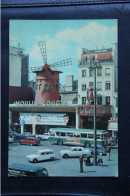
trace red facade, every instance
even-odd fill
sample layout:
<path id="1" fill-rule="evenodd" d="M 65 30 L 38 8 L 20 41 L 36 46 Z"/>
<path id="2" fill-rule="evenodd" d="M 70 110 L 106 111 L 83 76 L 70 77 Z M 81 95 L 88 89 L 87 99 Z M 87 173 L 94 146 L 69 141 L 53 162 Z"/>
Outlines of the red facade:
<path id="1" fill-rule="evenodd" d="M 14 86 L 10 86 L 9 89 L 9 103 L 12 103 L 16 101 L 33 101 L 33 95 L 32 88 L 26 87 L 20 87 Z"/>
<path id="2" fill-rule="evenodd" d="M 36 77 L 36 89 L 35 102 L 39 104 L 41 103 L 51 101 L 49 102 L 55 101 L 55 102 L 60 100 L 59 91 L 59 73 L 63 73 L 62 72 L 55 69 L 46 64 L 45 64 L 42 70 L 38 71 L 38 70 L 34 72 L 37 74 Z"/>

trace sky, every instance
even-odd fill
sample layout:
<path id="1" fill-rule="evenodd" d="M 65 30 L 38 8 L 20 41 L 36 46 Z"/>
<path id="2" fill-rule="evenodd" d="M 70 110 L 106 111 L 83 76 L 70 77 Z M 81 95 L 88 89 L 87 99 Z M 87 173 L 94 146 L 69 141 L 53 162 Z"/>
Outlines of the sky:
<path id="1" fill-rule="evenodd" d="M 81 57 L 82 48 L 89 49 L 94 49 L 111 48 L 113 43 L 117 43 L 118 38 L 117 19 L 111 19 L 109 20 L 10 20 L 9 27 L 10 30 L 9 37 L 10 46 L 18 47 L 18 43 L 23 50 L 25 54 L 29 54 L 29 67 L 34 67 L 43 66 L 44 64 L 41 53 L 38 43 L 40 41 L 46 41 L 47 59 L 47 64 L 52 64 L 66 59 L 71 58 L 72 62 L 71 66 L 58 67 L 63 73 L 60 74 L 60 83 L 64 86 L 66 75 L 74 75 L 74 79 L 77 80 L 78 78 L 78 63 Z M 36 75 L 31 73 L 30 72 L 29 79 L 35 79 Z"/>

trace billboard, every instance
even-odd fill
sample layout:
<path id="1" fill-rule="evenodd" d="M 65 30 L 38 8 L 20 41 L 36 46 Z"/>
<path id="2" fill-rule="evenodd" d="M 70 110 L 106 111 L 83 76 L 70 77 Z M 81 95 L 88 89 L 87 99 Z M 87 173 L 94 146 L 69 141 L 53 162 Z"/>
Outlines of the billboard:
<path id="1" fill-rule="evenodd" d="M 46 125 L 61 125 L 66 126 L 69 120 L 69 116 L 65 113 L 59 113 L 61 114 L 55 113 L 21 113 L 20 116 L 20 118 L 19 118 L 21 126 L 23 126 L 25 124 L 31 124 Z"/>

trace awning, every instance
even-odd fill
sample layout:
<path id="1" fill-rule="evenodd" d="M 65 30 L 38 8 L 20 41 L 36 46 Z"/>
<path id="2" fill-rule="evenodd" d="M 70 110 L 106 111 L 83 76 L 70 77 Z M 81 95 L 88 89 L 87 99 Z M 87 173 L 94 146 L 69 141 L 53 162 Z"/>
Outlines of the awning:
<path id="1" fill-rule="evenodd" d="M 85 60 L 86 58 L 87 60 L 87 56 L 82 56 L 81 59 Z"/>
<path id="2" fill-rule="evenodd" d="M 90 59 L 94 59 L 95 55 L 91 55 L 87 58 Z"/>
<path id="3" fill-rule="evenodd" d="M 112 56 L 112 54 L 110 53 L 103 53 L 105 54 L 100 54 L 97 56 L 97 60 L 110 60 Z"/>

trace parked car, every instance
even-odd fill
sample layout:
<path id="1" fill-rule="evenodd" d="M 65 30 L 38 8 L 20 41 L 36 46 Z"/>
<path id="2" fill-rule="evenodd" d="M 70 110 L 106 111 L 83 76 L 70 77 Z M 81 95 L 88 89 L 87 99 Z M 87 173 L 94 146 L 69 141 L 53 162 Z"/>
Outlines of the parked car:
<path id="1" fill-rule="evenodd" d="M 71 147 L 71 149 L 69 150 L 64 150 L 60 151 L 61 157 L 65 158 L 72 157 L 76 157 L 85 156 L 83 157 L 90 156 L 91 155 L 91 151 L 90 150 L 85 148 L 85 149 L 82 147 Z"/>
<path id="2" fill-rule="evenodd" d="M 106 157 L 107 152 L 106 148 L 105 148 L 102 146 L 97 146 L 97 155 L 103 156 L 104 154 Z M 92 156 L 94 153 L 94 146 L 92 146 L 88 149 L 90 149 Z"/>
<path id="3" fill-rule="evenodd" d="M 15 138 L 18 139 L 24 139 L 26 137 L 37 137 L 29 132 L 25 132 L 21 134 L 17 134 Z"/>
<path id="4" fill-rule="evenodd" d="M 13 142 L 13 138 L 9 136 L 8 138 L 8 142 L 11 143 Z"/>
<path id="5" fill-rule="evenodd" d="M 19 134 L 17 132 L 10 130 L 9 129 L 9 134 L 8 135 L 13 138 L 14 138 Z"/>
<path id="6" fill-rule="evenodd" d="M 41 135 L 36 135 L 37 138 L 44 140 L 48 140 L 50 136 L 50 133 L 45 133 Z"/>
<path id="7" fill-rule="evenodd" d="M 40 166 L 36 166 L 38 167 L 32 165 L 16 164 L 11 164 L 13 165 L 9 165 L 8 170 L 8 176 L 15 177 L 46 177 L 48 176 L 48 172 L 46 168 Z"/>
<path id="8" fill-rule="evenodd" d="M 19 140 L 19 142 L 22 146 L 22 144 L 33 145 L 39 145 L 40 144 L 40 140 L 38 138 L 32 137 L 26 137 L 23 139 Z"/>
<path id="9" fill-rule="evenodd" d="M 45 149 L 43 150 L 38 150 L 36 154 L 32 154 L 27 156 L 28 161 L 35 163 L 39 161 L 48 160 L 54 160 L 56 157 L 54 153 L 51 149 Z"/>

